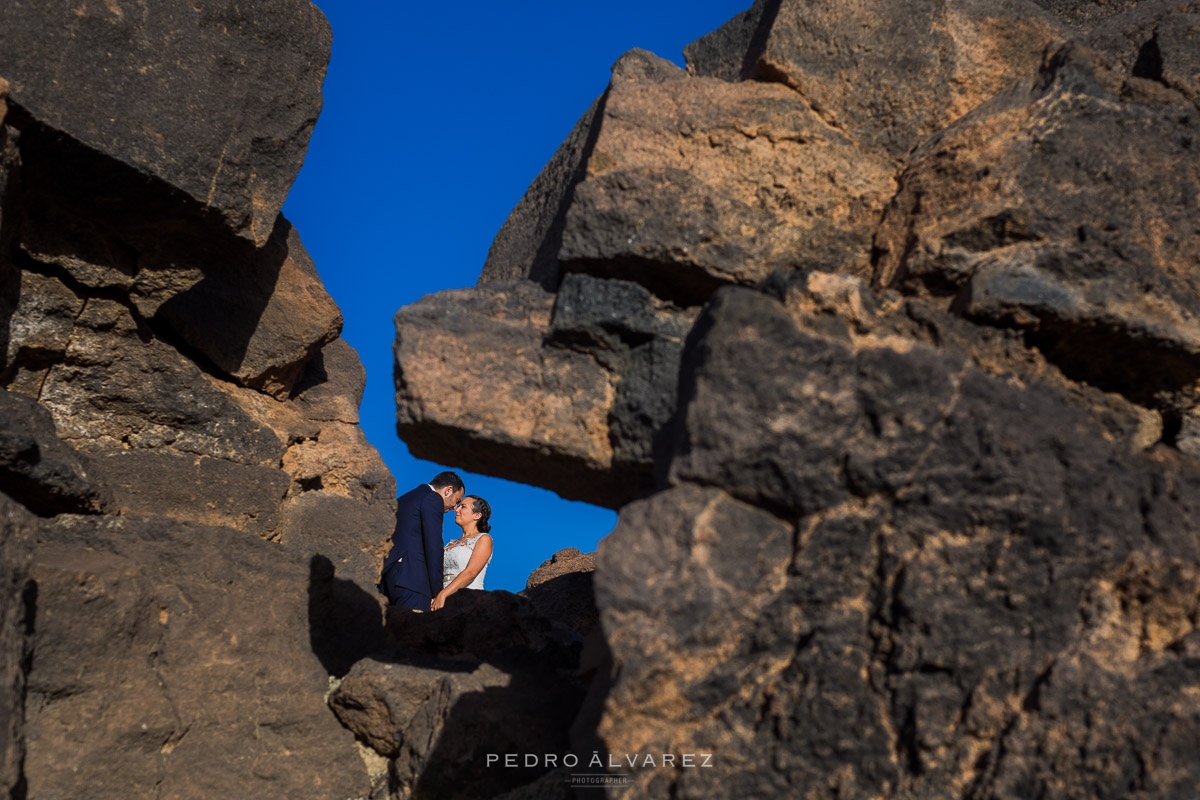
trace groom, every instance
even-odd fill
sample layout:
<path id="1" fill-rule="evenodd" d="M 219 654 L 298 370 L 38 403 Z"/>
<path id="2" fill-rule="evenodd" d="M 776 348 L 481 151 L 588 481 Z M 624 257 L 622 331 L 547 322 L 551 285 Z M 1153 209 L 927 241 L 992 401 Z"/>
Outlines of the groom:
<path id="1" fill-rule="evenodd" d="M 419 611 L 429 611 L 432 597 L 442 588 L 443 564 L 442 516 L 460 502 L 465 491 L 461 478 L 453 472 L 441 472 L 430 481 L 399 497 L 392 548 L 384 562 L 380 584 L 390 603 Z"/>

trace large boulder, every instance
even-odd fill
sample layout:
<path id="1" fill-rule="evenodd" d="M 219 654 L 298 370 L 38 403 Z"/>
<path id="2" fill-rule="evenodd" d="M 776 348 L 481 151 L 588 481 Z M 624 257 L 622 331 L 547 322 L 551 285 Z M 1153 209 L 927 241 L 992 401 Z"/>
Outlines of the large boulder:
<path id="1" fill-rule="evenodd" d="M 308 0 L 221 0 L 200 4 L 176 0 L 127 7 L 119 3 L 77 5 L 66 0 L 6 4 L 0 15 L 0 72 L 11 84 L 11 100 L 23 121 L 32 121 L 154 182 L 160 198 L 180 194 L 199 211 L 210 211 L 226 228 L 260 245 L 267 241 L 288 190 L 303 161 L 308 140 L 321 107 L 321 88 L 331 47 L 331 30 L 322 13 Z"/>
<path id="2" fill-rule="evenodd" d="M 96 513 L 109 507 L 109 494 L 100 485 L 81 455 L 58 438 L 51 415 L 35 401 L 14 392 L 0 391 L 0 478 L 8 495 L 39 515 L 48 516 L 58 513 Z"/>
<path id="3" fill-rule="evenodd" d="M 1200 276 L 1194 268 L 1200 256 L 1200 236 L 1192 225 L 1200 183 L 1200 162 L 1194 141 L 1200 112 L 1184 98 L 1137 92 L 1142 81 L 1102 71 L 1087 52 L 1071 45 L 1050 55 L 1036 76 L 927 141 L 913 154 L 877 239 L 877 284 L 954 298 L 955 310 L 981 323 L 1016 328 L 1070 376 L 1180 415 L 1189 411 L 1191 388 L 1200 376 Z"/>
<path id="4" fill-rule="evenodd" d="M 400 664 L 368 659 L 358 664 L 329 697 L 337 717 L 375 750 L 388 758 L 392 789 L 398 796 L 456 798 L 492 797 L 510 789 L 531 783 L 547 772 L 541 754 L 562 754 L 569 749 L 568 731 L 583 694 L 582 688 L 553 671 L 530 663 L 506 669 L 486 662 L 441 661 L 417 658 Z M 504 755 L 538 753 L 538 764 L 530 766 L 522 755 L 515 765 L 503 766 Z"/>
<path id="5" fill-rule="evenodd" d="M 330 677 L 312 646 L 310 627 L 323 611 L 314 601 L 308 561 L 288 556 L 282 547 L 233 530 L 149 517 L 92 518 L 61 516 L 40 526 L 32 573 L 38 585 L 31 671 L 28 675 L 25 772 L 29 799 L 78 796 L 81 786 L 94 798 L 123 798 L 158 793 L 183 798 L 247 795 L 265 798 L 316 798 L 364 796 L 368 787 L 366 771 L 349 732 L 341 728 L 322 701 Z"/>

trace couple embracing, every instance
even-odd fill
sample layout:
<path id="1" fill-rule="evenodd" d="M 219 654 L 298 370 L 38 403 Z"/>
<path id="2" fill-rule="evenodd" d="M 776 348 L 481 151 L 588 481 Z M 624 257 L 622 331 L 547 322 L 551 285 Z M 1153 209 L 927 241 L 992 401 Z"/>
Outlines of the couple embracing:
<path id="1" fill-rule="evenodd" d="M 418 611 L 439 610 L 445 605 L 446 598 L 461 588 L 483 589 L 484 576 L 493 552 L 489 521 L 491 511 L 486 501 L 476 495 L 466 495 L 462 479 L 453 472 L 441 472 L 430 481 L 399 497 L 393 545 L 383 564 L 380 587 L 392 604 Z M 462 536 L 443 547 L 442 532 L 443 514 L 455 511 L 455 522 L 462 530 Z"/>

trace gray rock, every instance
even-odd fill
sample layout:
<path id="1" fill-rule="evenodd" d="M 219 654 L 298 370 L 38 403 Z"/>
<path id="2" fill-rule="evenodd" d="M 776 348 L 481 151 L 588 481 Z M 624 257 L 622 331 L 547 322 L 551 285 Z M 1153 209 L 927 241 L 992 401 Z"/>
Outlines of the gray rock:
<path id="1" fill-rule="evenodd" d="M 306 0 L 257 0 L 252 3 L 221 1 L 200 6 L 179 0 L 127 7 L 118 3 L 76 8 L 67 1 L 7 4 L 0 18 L 0 72 L 12 83 L 11 103 L 34 120 L 161 184 L 160 198 L 179 192 L 199 208 L 211 209 L 228 229 L 259 244 L 266 242 L 288 190 L 303 161 L 308 139 L 321 107 L 321 89 L 331 45 L 330 27 L 320 11 Z"/>

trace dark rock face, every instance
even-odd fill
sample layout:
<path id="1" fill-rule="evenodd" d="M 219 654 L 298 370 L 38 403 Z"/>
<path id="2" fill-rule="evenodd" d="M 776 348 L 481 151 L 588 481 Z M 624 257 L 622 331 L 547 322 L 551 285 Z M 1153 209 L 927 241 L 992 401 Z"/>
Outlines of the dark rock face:
<path id="1" fill-rule="evenodd" d="M 879 235 L 876 280 L 882 284 L 954 296 L 963 314 L 984 324 L 1017 327 L 1067 373 L 1150 406 L 1187 408 L 1191 403 L 1178 395 L 1197 379 L 1195 358 L 1200 341 L 1200 277 L 1193 268 L 1200 256 L 1200 239 L 1172 232 L 1187 230 L 1200 186 L 1200 166 L 1192 143 L 1200 114 L 1191 103 L 1163 98 L 1120 98 L 1120 84 L 1098 71 L 1078 48 L 1054 52 L 1033 81 L 994 101 L 927 142 L 913 155 Z"/>
<path id="2" fill-rule="evenodd" d="M 0 478 L 7 493 L 31 511 L 45 516 L 60 513 L 96 513 L 108 506 L 108 495 L 89 473 L 81 456 L 57 437 L 51 415 L 33 400 L 14 393 L 5 392 L 0 395 Z"/>
<path id="3" fill-rule="evenodd" d="M 369 793 L 371 764 L 324 703 L 330 679 L 386 644 L 378 599 L 370 592 L 394 524 L 395 481 L 356 423 L 365 377 L 355 351 L 339 338 L 342 318 L 280 206 L 300 165 L 319 107 L 331 33 L 321 13 L 305 0 L 182 3 L 7 3 L 0 11 L 0 159 L 0 388 L 0 488 L 4 493 L 3 695 L 0 792 L 17 798 L 166 796 L 355 797 Z M 13 537 L 27 530 L 22 507 L 40 517 L 37 544 Z M 34 564 L 29 592 L 24 587 L 30 548 Z"/>
<path id="4" fill-rule="evenodd" d="M 20 796 L 18 787 L 25 785 L 23 770 L 24 750 L 24 728 L 25 678 L 29 648 L 28 638 L 30 617 L 35 600 L 34 589 L 29 577 L 29 569 L 34 543 L 34 520 L 21 506 L 0 493 L 0 614 L 0 796 L 11 799 Z"/>
<path id="5" fill-rule="evenodd" d="M 75 796 L 80 785 L 97 798 L 163 793 L 186 797 L 234 796 L 253 786 L 255 796 L 280 798 L 365 796 L 368 781 L 350 733 L 339 725 L 322 702 L 329 676 L 310 646 L 309 567 L 279 546 L 233 530 L 144 516 L 89 518 L 65 516 L 40 524 L 32 574 L 38 585 L 32 667 L 28 678 L 26 775 L 32 797 Z"/>
<path id="6" fill-rule="evenodd" d="M 695 314 L 658 299 L 637 284 L 570 275 L 556 296 L 529 282 L 491 283 L 488 288 L 461 290 L 429 296 L 397 313 L 395 354 L 399 433 L 418 458 L 453 450 L 464 469 L 493 471 L 501 452 L 509 476 L 550 487 L 564 496 L 614 507 L 652 488 L 652 438 L 675 410 L 669 396 L 685 334 Z M 473 380 L 465 384 L 448 373 L 467 361 L 473 364 Z"/>
<path id="7" fill-rule="evenodd" d="M 569 731 L 584 698 L 586 687 L 579 676 L 580 636 L 555 618 L 543 615 L 531 599 L 501 591 L 462 590 L 451 597 L 441 612 L 422 614 L 392 607 L 387 612 L 386 647 L 356 663 L 330 696 L 329 704 L 340 720 L 376 753 L 387 759 L 387 775 L 377 777 L 376 792 L 388 791 L 393 796 L 465 798 L 493 796 L 534 782 L 551 771 L 539 754 L 565 754 L 571 750 Z M 517 763 L 506 767 L 499 761 L 505 754 L 539 753 L 538 764 Z M 558 792 L 548 796 L 564 797 L 565 776 L 559 776 Z M 582 600 L 593 602 L 589 587 Z"/>
<path id="8" fill-rule="evenodd" d="M 526 238 L 506 251 L 505 274 L 530 283 L 499 283 L 491 260 L 469 298 L 489 325 L 506 299 L 536 290 L 544 317 L 505 317 L 521 358 L 497 350 L 496 373 L 554 359 L 565 345 L 594 358 L 589 380 L 572 382 L 571 401 L 605 411 L 612 450 L 644 454 L 655 483 L 625 493 L 618 528 L 601 543 L 593 572 L 554 577 L 523 594 L 593 574 L 600 626 L 580 657 L 591 688 L 572 729 L 572 744 L 617 753 L 712 753 L 711 768 L 622 762 L 629 786 L 609 787 L 609 797 L 1002 798 L 1184 798 L 1198 786 L 1200 588 L 1198 335 L 1200 254 L 1196 4 L 1103 2 L 839 4 L 763 1 L 687 49 L 687 75 L 638 52 L 619 61 L 608 89 L 552 162 L 553 203 L 519 205 L 510 221 Z M 689 309 L 673 378 L 635 383 L 633 361 L 609 356 L 614 338 L 646 348 L 682 333 L 647 325 L 630 309 L 661 302 Z M 512 457 L 528 448 L 503 425 L 472 430 L 479 470 L 560 487 L 589 481 L 579 462 L 558 461 L 549 479 Z M 445 431 L 416 412 L 429 394 L 405 393 L 431 368 L 397 349 L 401 435 L 428 443 Z M 419 334 L 448 353 L 471 324 L 425 320 Z M 649 413 L 634 427 L 617 423 L 615 380 Z M 540 444 L 549 453 L 571 441 L 578 429 L 565 425 Z M 444 302 L 435 296 L 399 313 L 401 343 L 421 306 Z M 473 418 L 483 398 L 461 397 L 456 413 Z"/>
<path id="9" fill-rule="evenodd" d="M 0 73 L 12 84 L 11 101 L 46 126 L 187 196 L 192 202 L 215 211 L 227 227 L 260 245 L 266 242 L 287 192 L 300 167 L 321 103 L 320 89 L 331 47 L 331 31 L 321 12 L 306 0 L 256 0 L 252 3 L 219 1 L 196 4 L 175 0 L 125 8 L 118 4 L 79 6 L 60 0 L 49 3 L 12 3 L 5 11 L 0 34 Z M 53 70 L 47 69 L 46 53 L 56 53 Z"/>

